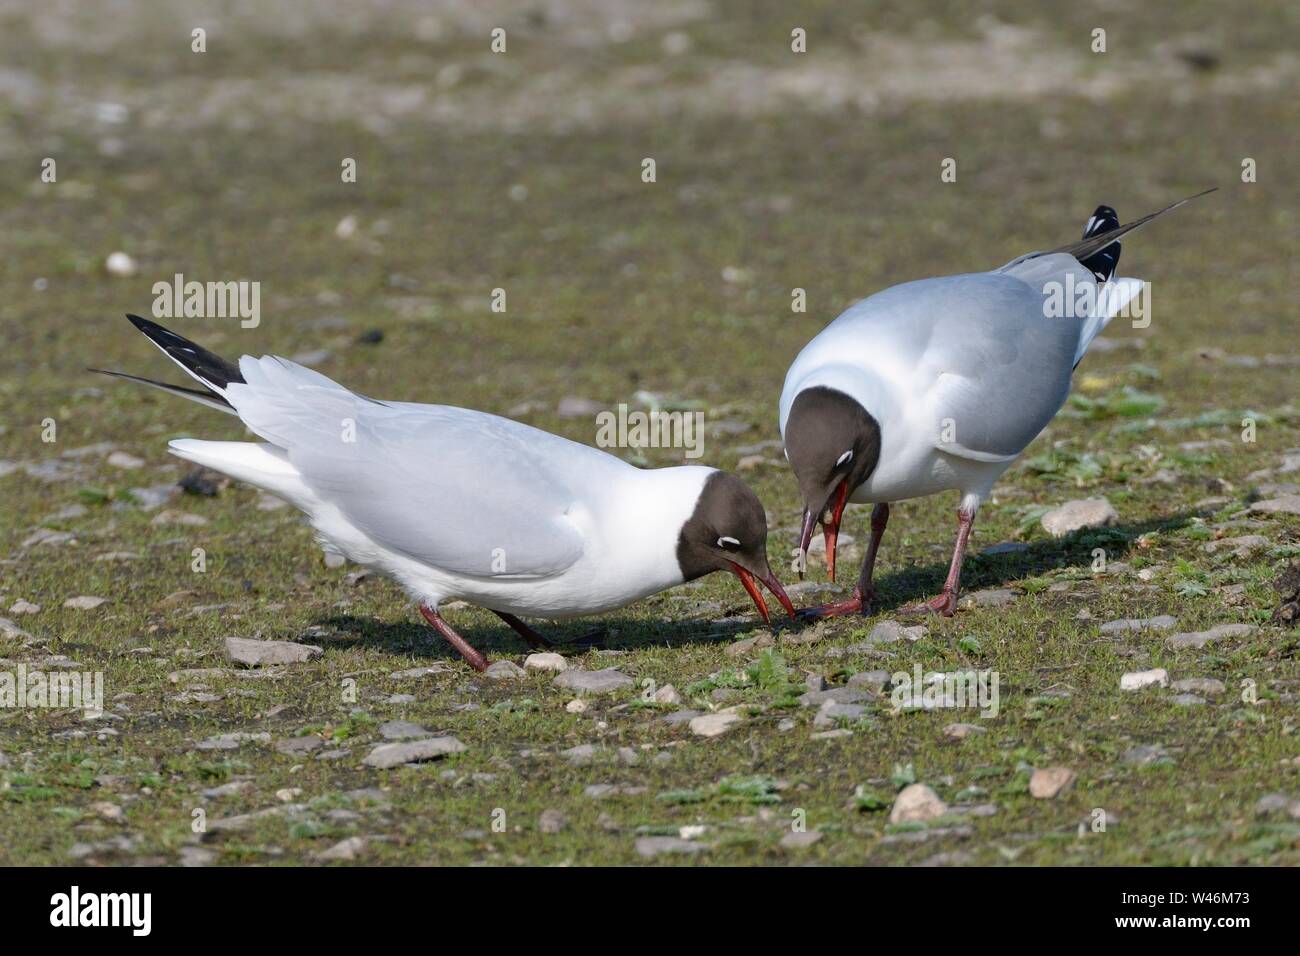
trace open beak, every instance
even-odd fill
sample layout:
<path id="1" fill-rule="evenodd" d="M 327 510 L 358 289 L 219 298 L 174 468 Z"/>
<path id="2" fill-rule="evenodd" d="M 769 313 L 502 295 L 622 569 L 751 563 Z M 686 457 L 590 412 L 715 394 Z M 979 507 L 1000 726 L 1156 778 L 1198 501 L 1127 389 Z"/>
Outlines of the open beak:
<path id="1" fill-rule="evenodd" d="M 795 620 L 795 610 L 781 583 L 769 569 L 767 574 L 757 576 L 749 570 L 734 562 L 729 562 L 733 570 L 752 599 L 765 622 L 770 624 L 770 617 L 766 602 L 757 582 L 761 581 L 774 595 L 779 601 L 791 620 Z"/>
<path id="2" fill-rule="evenodd" d="M 829 507 L 830 515 L 822 520 L 828 573 L 830 582 L 835 582 L 836 545 L 843 512 L 847 504 L 849 489 L 846 481 L 841 481 L 820 512 L 815 513 L 810 509 L 805 509 L 800 539 L 800 552 L 805 559 L 817 521 Z"/>

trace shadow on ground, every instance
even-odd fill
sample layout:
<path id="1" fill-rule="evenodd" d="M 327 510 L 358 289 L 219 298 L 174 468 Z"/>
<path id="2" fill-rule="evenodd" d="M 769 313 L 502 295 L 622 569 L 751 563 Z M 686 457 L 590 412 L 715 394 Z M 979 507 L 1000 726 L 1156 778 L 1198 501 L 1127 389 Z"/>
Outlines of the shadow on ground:
<path id="1" fill-rule="evenodd" d="M 648 622 L 643 619 L 618 616 L 559 623 L 532 622 L 555 646 L 547 649 L 570 655 L 602 648 L 617 650 L 655 646 L 673 647 L 688 644 L 725 644 L 762 624 L 754 616 L 737 616 L 731 619 L 713 620 Z M 430 628 L 415 620 L 394 622 L 350 615 L 333 615 L 315 622 L 338 633 L 329 643 L 336 647 L 358 646 L 376 647 L 425 658 L 459 660 L 460 656 Z M 453 627 L 473 646 L 488 655 L 515 655 L 533 650 L 504 623 L 494 624 L 462 623 L 452 620 Z M 604 639 L 596 645 L 580 643 L 595 631 L 603 632 Z M 774 627 L 789 626 L 773 620 Z"/>
<path id="2" fill-rule="evenodd" d="M 1154 532 L 1170 533 L 1185 527 L 1196 512 L 1187 510 L 1168 517 L 1090 530 L 1061 539 L 1031 542 L 1023 551 L 991 555 L 975 554 L 968 556 L 963 577 L 964 593 L 1032 578 L 1063 568 L 1092 566 L 1096 548 L 1104 549 L 1108 564 L 1124 559 L 1141 536 Z M 561 653 L 582 653 L 591 649 L 614 649 L 727 643 L 761 624 L 749 614 L 689 621 L 656 621 L 620 616 L 545 623 L 533 622 Z M 333 646 L 367 646 L 436 659 L 461 659 L 431 629 L 415 620 L 392 622 L 352 615 L 332 615 L 315 622 L 338 633 L 330 642 Z M 886 612 L 937 593 L 947 573 L 948 564 L 938 562 L 881 576 L 877 581 L 879 598 L 871 613 Z M 515 654 L 533 650 L 505 624 L 456 623 L 452 624 L 472 645 L 488 654 Z M 774 615 L 772 628 L 785 631 L 796 626 Z M 600 642 L 583 644 L 595 634 L 601 634 Z"/>
<path id="3" fill-rule="evenodd" d="M 1199 517 L 1202 512 L 1186 510 L 1166 517 L 1077 532 L 1064 538 L 1030 542 L 1023 551 L 994 554 L 979 553 L 968 554 L 962 574 L 962 591 L 966 593 L 1037 577 L 1051 571 L 1067 568 L 1090 567 L 1096 559 L 1094 550 L 1103 548 L 1107 564 L 1122 560 L 1130 554 L 1136 541 L 1144 535 L 1155 532 L 1170 533 L 1185 527 L 1193 517 Z M 934 563 L 921 567 L 914 567 L 880 577 L 877 581 L 877 611 L 888 610 L 928 598 L 938 593 L 948 572 L 948 563 Z"/>

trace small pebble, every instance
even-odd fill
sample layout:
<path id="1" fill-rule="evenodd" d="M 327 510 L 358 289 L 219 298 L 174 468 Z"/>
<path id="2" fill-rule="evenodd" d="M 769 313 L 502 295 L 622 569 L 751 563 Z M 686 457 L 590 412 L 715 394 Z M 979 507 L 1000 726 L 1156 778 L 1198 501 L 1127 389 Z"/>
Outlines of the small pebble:
<path id="1" fill-rule="evenodd" d="M 698 736 L 707 738 L 721 735 L 742 721 L 741 715 L 732 711 L 721 711 L 716 713 L 705 714 L 692 718 L 689 723 L 690 730 Z"/>
<path id="2" fill-rule="evenodd" d="M 108 255 L 105 261 L 105 268 L 108 273 L 116 277 L 130 277 L 135 275 L 138 267 L 134 259 L 127 253 L 120 251 L 114 251 Z"/>
<path id="3" fill-rule="evenodd" d="M 524 670 L 560 672 L 568 669 L 568 662 L 561 654 L 551 652 L 529 654 L 524 663 Z"/>
<path id="4" fill-rule="evenodd" d="M 1126 673 L 1122 675 L 1120 683 L 1120 690 L 1130 691 L 1139 690 L 1153 685 L 1162 687 L 1169 686 L 1168 673 L 1163 667 L 1150 670 Z"/>
<path id="5" fill-rule="evenodd" d="M 77 596 L 66 600 L 62 603 L 64 608 L 83 610 L 93 610 L 108 602 L 107 598 L 92 596 Z"/>
<path id="6" fill-rule="evenodd" d="M 930 786 L 919 783 L 915 783 L 905 787 L 897 796 L 891 810 L 889 819 L 892 824 L 915 822 L 925 822 L 945 815 L 949 809 L 947 805 Z"/>
<path id="7" fill-rule="evenodd" d="M 1037 799 L 1051 799 L 1072 786 L 1076 778 L 1075 773 L 1066 767 L 1058 767 L 1039 768 L 1034 770 L 1029 781 L 1029 789 L 1031 796 Z"/>

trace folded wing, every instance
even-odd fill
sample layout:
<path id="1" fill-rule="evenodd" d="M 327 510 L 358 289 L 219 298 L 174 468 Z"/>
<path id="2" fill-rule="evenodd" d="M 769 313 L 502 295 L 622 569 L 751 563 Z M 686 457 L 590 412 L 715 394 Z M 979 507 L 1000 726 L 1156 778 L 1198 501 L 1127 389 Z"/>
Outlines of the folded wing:
<path id="1" fill-rule="evenodd" d="M 975 461 L 1004 461 L 1016 457 L 1055 415 L 1068 395 L 1073 361 L 1083 324 L 1078 318 L 1046 317 L 1040 291 L 1031 284 L 1006 276 L 979 274 L 937 280 L 936 299 L 925 310 L 935 318 L 927 356 L 936 377 L 929 394 L 939 450 Z"/>
<path id="2" fill-rule="evenodd" d="M 358 396 L 320 374 L 284 359 L 243 357 L 238 366 L 245 382 L 230 384 L 224 393 L 251 431 L 285 451 L 307 486 L 378 544 L 445 571 L 491 577 L 543 578 L 571 567 L 583 554 L 584 536 L 569 516 L 575 500 L 553 458 L 578 445 L 497 416 L 444 406 L 392 405 Z"/>

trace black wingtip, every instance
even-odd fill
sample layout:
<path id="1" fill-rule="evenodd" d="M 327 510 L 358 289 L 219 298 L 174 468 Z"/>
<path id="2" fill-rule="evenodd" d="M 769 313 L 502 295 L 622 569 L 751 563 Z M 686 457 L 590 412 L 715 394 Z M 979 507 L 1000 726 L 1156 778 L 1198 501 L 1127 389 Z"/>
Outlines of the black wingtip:
<path id="1" fill-rule="evenodd" d="M 163 328 L 158 324 L 131 313 L 127 313 L 126 316 L 131 323 L 140 331 L 146 334 L 151 330 L 158 330 Z"/>
<path id="2" fill-rule="evenodd" d="M 207 387 L 218 392 L 231 383 L 242 383 L 243 379 L 238 366 L 157 323 L 129 312 L 126 316 L 139 331 L 187 372 Z"/>
<path id="3" fill-rule="evenodd" d="M 198 390 L 170 384 L 118 371 L 89 367 L 87 371 L 148 386 L 165 392 L 185 398 L 230 414 L 236 414 L 232 405 L 221 395 L 208 389 Z"/>

